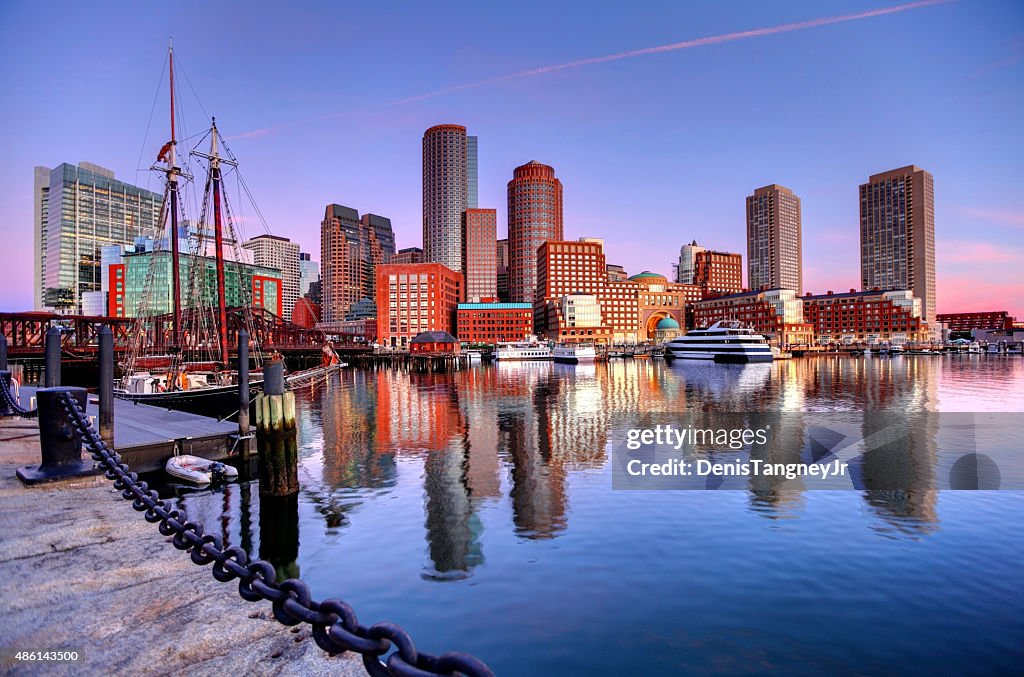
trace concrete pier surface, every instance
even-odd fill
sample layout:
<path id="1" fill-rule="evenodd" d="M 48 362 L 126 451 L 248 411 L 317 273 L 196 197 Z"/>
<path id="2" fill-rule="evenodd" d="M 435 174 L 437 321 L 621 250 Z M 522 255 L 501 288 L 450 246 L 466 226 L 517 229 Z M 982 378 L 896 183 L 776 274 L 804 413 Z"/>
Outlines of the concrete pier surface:
<path id="1" fill-rule="evenodd" d="M 247 602 L 237 594 L 237 582 L 219 583 L 211 576 L 210 566 L 198 567 L 114 490 L 110 482 L 101 477 L 24 487 L 15 477 L 15 468 L 40 462 L 38 427 L 34 420 L 4 419 L 0 421 L 0 650 L 3 654 L 0 674 L 80 675 L 85 674 L 187 675 L 232 672 L 257 675 L 366 675 L 360 655 L 348 654 L 331 658 L 313 642 L 310 625 L 285 627 L 273 619 L 270 602 Z M 10 663 L 10 650 L 77 650 L 82 657 L 75 663 Z"/>

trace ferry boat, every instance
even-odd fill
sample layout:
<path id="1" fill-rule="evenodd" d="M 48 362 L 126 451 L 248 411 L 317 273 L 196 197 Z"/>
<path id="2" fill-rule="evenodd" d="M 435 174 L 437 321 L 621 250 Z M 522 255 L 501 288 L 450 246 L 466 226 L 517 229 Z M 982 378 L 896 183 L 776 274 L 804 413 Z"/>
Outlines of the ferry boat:
<path id="1" fill-rule="evenodd" d="M 726 320 L 717 322 L 707 329 L 699 329 L 691 331 L 666 343 L 665 348 L 673 357 L 683 359 L 699 359 L 738 363 L 757 362 L 770 362 L 774 358 L 771 349 L 766 339 L 749 328 L 745 328 L 737 321 Z"/>
<path id="2" fill-rule="evenodd" d="M 593 346 L 579 345 L 559 345 L 554 347 L 552 352 L 553 358 L 556 362 L 573 364 L 586 364 L 593 363 L 596 358 L 596 351 Z"/>
<path id="3" fill-rule="evenodd" d="M 513 342 L 498 343 L 493 358 L 498 361 L 520 361 L 553 360 L 552 352 L 548 345 L 540 343 L 535 340 Z"/>

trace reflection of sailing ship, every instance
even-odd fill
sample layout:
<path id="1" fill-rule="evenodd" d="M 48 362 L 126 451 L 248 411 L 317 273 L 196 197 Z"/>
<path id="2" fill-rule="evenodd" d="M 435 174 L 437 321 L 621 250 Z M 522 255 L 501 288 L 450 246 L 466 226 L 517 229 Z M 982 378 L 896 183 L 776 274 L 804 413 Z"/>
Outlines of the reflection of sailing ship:
<path id="1" fill-rule="evenodd" d="M 238 163 L 227 148 L 214 120 L 208 133 L 196 143 L 196 149 L 209 137 L 209 153 L 192 150 L 190 155 L 209 162 L 198 228 L 189 246 L 185 298 L 189 308 L 183 307 L 179 218 L 184 209 L 179 180 L 192 178 L 178 163 L 175 115 L 174 62 L 172 48 L 169 57 L 171 139 L 159 151 L 154 169 L 165 175 L 166 183 L 160 224 L 169 224 L 171 306 L 172 312 L 169 319 L 150 314 L 159 263 L 165 260 L 158 248 L 150 255 L 149 266 L 132 333 L 132 344 L 121 367 L 124 376 L 114 394 L 122 399 L 221 417 L 238 409 L 237 372 L 230 370 L 229 334 L 244 331 L 249 335 L 256 367 L 250 387 L 250 397 L 255 393 L 261 380 L 259 372 L 262 357 L 252 311 L 252 291 L 246 283 L 234 220 L 223 186 L 222 164 L 237 172 Z M 328 346 L 322 367 L 288 376 L 285 381 L 292 385 L 337 370 L 341 364 Z M 212 212 L 215 277 L 212 291 L 207 280 L 206 259 L 209 213 Z M 236 288 L 240 308 L 229 310 L 227 303 L 228 276 Z M 169 343 L 168 355 L 143 357 L 147 346 Z M 235 246 L 234 262 L 225 262 L 225 241 Z M 222 157 L 220 146 L 228 154 Z"/>

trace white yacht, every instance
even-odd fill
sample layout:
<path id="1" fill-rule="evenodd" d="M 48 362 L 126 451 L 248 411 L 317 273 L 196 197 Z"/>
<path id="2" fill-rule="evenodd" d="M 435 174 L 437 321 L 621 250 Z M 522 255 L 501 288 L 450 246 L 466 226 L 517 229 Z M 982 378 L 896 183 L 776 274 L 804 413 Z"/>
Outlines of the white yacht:
<path id="1" fill-rule="evenodd" d="M 498 343 L 494 355 L 494 359 L 500 361 L 515 361 L 550 360 L 554 358 L 548 345 L 533 340 L 531 341 L 523 341 L 502 343 Z"/>
<path id="2" fill-rule="evenodd" d="M 770 362 L 774 358 L 771 349 L 766 339 L 749 328 L 744 328 L 738 321 L 724 320 L 715 323 L 710 328 L 693 330 L 666 343 L 665 348 L 674 358 L 714 360 L 718 362 Z"/>
<path id="3" fill-rule="evenodd" d="M 596 358 L 596 351 L 593 346 L 583 345 L 556 345 L 553 350 L 553 359 L 557 362 L 575 364 L 586 364 L 593 363 Z"/>

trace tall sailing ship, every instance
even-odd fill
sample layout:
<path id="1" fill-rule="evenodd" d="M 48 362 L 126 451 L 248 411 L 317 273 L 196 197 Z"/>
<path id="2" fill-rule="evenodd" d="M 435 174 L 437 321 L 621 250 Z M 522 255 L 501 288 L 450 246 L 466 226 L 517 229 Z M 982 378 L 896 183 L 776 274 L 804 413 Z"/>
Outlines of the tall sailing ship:
<path id="1" fill-rule="evenodd" d="M 238 162 L 227 147 L 213 119 L 210 128 L 188 155 L 205 165 L 206 177 L 200 214 L 194 233 L 189 233 L 185 284 L 182 290 L 182 258 L 179 221 L 185 212 L 186 201 L 182 199 L 182 182 L 193 178 L 180 164 L 175 116 L 174 53 L 171 45 L 168 58 L 170 90 L 170 140 L 162 146 L 152 169 L 164 175 L 165 185 L 161 223 L 170 248 L 171 314 L 152 313 L 162 238 L 156 237 L 132 332 L 132 343 L 121 366 L 122 378 L 115 388 L 115 396 L 127 400 L 224 418 L 236 415 L 239 406 L 238 371 L 232 367 L 230 345 L 237 345 L 238 335 L 244 329 L 249 337 L 247 344 L 254 366 L 250 383 L 250 402 L 261 386 L 264 357 L 253 317 L 251 290 L 243 282 L 242 255 L 228 198 L 224 190 L 224 167 L 237 172 Z M 343 366 L 328 342 L 324 341 L 322 366 L 288 375 L 285 383 L 292 386 L 321 378 Z M 227 279 L 230 266 L 236 278 L 240 303 L 234 308 L 227 307 Z M 216 269 L 212 288 L 206 272 L 206 255 L 211 246 Z M 153 345 L 165 345 L 165 355 L 147 355 Z M 233 263 L 225 260 L 226 243 L 233 247 Z M 209 139 L 208 152 L 196 150 Z M 212 222 L 212 243 L 208 241 Z"/>

